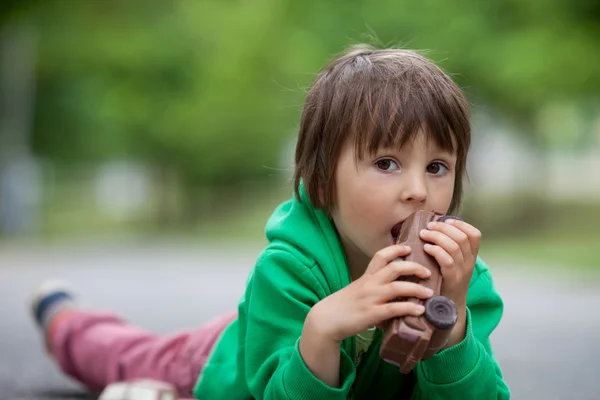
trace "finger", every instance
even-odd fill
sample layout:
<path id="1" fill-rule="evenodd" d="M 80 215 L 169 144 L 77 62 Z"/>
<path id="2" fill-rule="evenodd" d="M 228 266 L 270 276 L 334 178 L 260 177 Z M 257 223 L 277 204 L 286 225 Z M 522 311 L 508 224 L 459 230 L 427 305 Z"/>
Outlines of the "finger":
<path id="1" fill-rule="evenodd" d="M 470 243 L 470 247 L 473 254 L 477 254 L 479 250 L 482 235 L 480 231 L 476 228 L 465 221 L 459 220 L 448 219 L 444 223 L 454 227 L 460 230 L 466 234 Z"/>
<path id="2" fill-rule="evenodd" d="M 413 275 L 423 279 L 428 278 L 431 274 L 430 270 L 417 262 L 409 261 L 393 261 L 377 272 L 378 281 L 382 283 L 387 283 L 395 280 L 402 276 L 409 276 Z"/>
<path id="3" fill-rule="evenodd" d="M 382 291 L 382 300 L 386 302 L 399 298 L 417 298 L 426 300 L 434 294 L 433 290 L 421 284 L 408 281 L 394 281 L 387 284 Z"/>
<path id="4" fill-rule="evenodd" d="M 455 259 L 442 248 L 442 247 L 428 243 L 424 245 L 424 251 L 428 254 L 434 257 L 441 268 L 443 273 L 448 270 L 453 269 L 456 264 Z"/>
<path id="5" fill-rule="evenodd" d="M 376 313 L 379 321 L 386 321 L 392 318 L 400 317 L 405 316 L 413 316 L 417 317 L 422 315 L 425 310 L 424 306 L 415 302 L 407 301 L 394 301 L 379 306 Z"/>
<path id="6" fill-rule="evenodd" d="M 468 234 L 462 231 L 461 229 L 454 225 L 454 222 L 461 222 L 454 219 L 449 219 L 444 222 L 437 222 L 433 221 L 427 224 L 427 230 L 442 232 L 443 233 L 459 245 L 463 251 L 468 254 L 471 250 L 471 245 Z M 449 221 L 453 221 L 452 223 Z"/>
<path id="7" fill-rule="evenodd" d="M 375 273 L 397 258 L 406 256 L 406 255 L 410 254 L 411 250 L 409 246 L 402 244 L 397 244 L 385 248 L 379 251 L 374 255 L 365 272 L 365 274 L 373 274 Z"/>
<path id="8" fill-rule="evenodd" d="M 423 229 L 420 233 L 420 237 L 424 240 L 431 243 L 441 247 L 451 256 L 458 262 L 464 258 L 463 252 L 467 252 L 467 254 L 471 254 L 470 252 L 470 248 L 468 244 L 468 239 L 466 242 L 469 248 L 465 249 L 450 237 L 444 233 L 436 230 Z"/>

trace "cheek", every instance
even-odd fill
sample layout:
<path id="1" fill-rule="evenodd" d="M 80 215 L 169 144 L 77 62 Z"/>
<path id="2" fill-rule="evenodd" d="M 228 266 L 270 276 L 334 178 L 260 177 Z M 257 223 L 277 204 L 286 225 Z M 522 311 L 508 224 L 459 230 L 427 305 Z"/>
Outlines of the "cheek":
<path id="1" fill-rule="evenodd" d="M 342 160 L 336 174 L 336 196 L 338 224 L 343 227 L 344 231 L 355 239 L 357 239 L 365 233 L 371 231 L 376 228 L 381 221 L 386 215 L 390 207 L 386 205 L 384 200 L 386 197 L 381 193 L 382 185 L 376 178 L 370 175 L 369 171 L 359 168 L 358 172 L 355 165 L 346 160 Z"/>
<path id="2" fill-rule="evenodd" d="M 354 229 L 365 231 L 369 231 L 373 229 L 386 218 L 387 218 L 392 207 L 385 202 L 385 196 L 372 188 L 356 186 L 352 194 L 348 197 L 344 203 L 344 207 L 340 210 L 345 219 L 353 225 Z"/>
<path id="3" fill-rule="evenodd" d="M 432 208 L 441 212 L 446 213 L 448 210 L 452 201 L 453 196 L 454 192 L 454 187 L 453 182 L 451 183 L 449 182 L 441 187 L 432 198 L 434 203 Z M 437 187 L 440 188 L 440 186 Z"/>

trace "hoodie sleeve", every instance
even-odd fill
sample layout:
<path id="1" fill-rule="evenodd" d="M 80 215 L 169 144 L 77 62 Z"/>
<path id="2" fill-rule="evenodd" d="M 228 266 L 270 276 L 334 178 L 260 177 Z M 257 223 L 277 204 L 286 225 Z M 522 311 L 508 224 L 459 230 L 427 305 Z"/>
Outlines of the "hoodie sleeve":
<path id="1" fill-rule="evenodd" d="M 346 399 L 355 376 L 355 368 L 350 356 L 340 348 L 340 388 L 327 386 L 312 374 L 303 361 L 298 346 L 305 318 L 312 306 L 325 296 L 322 287 L 311 271 L 310 267 L 299 261 L 294 255 L 282 250 L 269 250 L 260 257 L 253 275 L 250 279 L 244 305 L 246 330 L 245 339 L 245 378 L 251 394 L 257 399 L 294 399 L 329 400 Z"/>
<path id="2" fill-rule="evenodd" d="M 478 276 L 472 281 L 467 300 L 467 313 L 466 334 L 464 340 L 455 346 L 444 350 L 427 360 L 420 362 L 416 369 L 417 382 L 412 399 L 459 399 L 464 400 L 475 399 L 479 400 L 510 399 L 510 392 L 505 382 L 500 368 L 494 356 L 489 337 L 500 321 L 503 311 L 503 303 L 501 298 L 494 287 L 491 274 L 482 261 L 478 259 Z"/>

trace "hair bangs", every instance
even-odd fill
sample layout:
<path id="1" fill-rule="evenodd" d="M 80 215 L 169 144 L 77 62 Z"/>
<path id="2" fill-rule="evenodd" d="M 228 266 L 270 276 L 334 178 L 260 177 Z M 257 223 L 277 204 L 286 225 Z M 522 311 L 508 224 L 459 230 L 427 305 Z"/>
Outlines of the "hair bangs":
<path id="1" fill-rule="evenodd" d="M 454 153 L 457 148 L 456 126 L 460 126 L 448 118 L 447 108 L 450 107 L 439 91 L 428 91 L 416 82 L 402 82 L 402 87 L 388 84 L 377 86 L 365 87 L 365 93 L 360 94 L 363 101 L 355 101 L 356 107 L 350 112 L 352 116 L 350 130 L 354 143 L 356 158 L 360 160 L 367 156 L 372 156 L 383 148 L 401 148 L 408 142 L 413 140 L 419 132 L 424 132 L 429 140 L 433 139 L 436 145 L 442 150 Z M 407 89 L 406 84 L 412 84 Z"/>

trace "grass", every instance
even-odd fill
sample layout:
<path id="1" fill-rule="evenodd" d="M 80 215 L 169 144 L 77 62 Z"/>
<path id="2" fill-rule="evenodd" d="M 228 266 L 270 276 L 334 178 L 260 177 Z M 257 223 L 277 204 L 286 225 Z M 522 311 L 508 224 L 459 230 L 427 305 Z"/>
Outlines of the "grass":
<path id="1" fill-rule="evenodd" d="M 515 239 L 508 238 L 504 239 L 499 238 L 482 243 L 480 255 L 487 258 L 502 260 L 518 260 L 528 265 L 537 264 L 552 267 L 585 269 L 600 273 L 600 234 L 579 237 L 575 236 L 566 237 L 556 232 L 522 237 Z"/>
<path id="2" fill-rule="evenodd" d="M 225 198 L 235 200 L 219 201 L 217 209 L 204 213 L 200 223 L 187 228 L 157 229 L 150 224 L 151 208 L 140 209 L 129 221 L 113 220 L 101 214 L 94 204 L 91 187 L 62 185 L 56 187 L 51 201 L 45 208 L 41 240 L 50 243 L 67 243 L 75 239 L 91 241 L 98 240 L 120 241 L 130 239 L 162 239 L 207 243 L 229 241 L 261 244 L 265 242 L 264 233 L 265 222 L 277 204 L 289 197 L 292 191 L 283 183 L 268 188 L 252 186 L 240 188 Z M 546 203 L 539 206 L 534 202 L 535 210 L 543 209 L 533 220 L 523 219 L 518 211 L 509 216 L 510 211 L 523 202 L 514 201 L 496 204 L 487 202 L 479 202 L 494 212 L 490 213 L 486 210 L 478 215 L 468 216 L 470 221 L 480 219 L 477 225 L 484 233 L 480 255 L 486 259 L 499 260 L 504 264 L 519 263 L 533 265 L 592 270 L 600 269 L 600 227 L 600 204 L 584 204 Z M 531 216 L 530 209 L 524 209 L 522 215 Z M 486 215 L 494 215 L 494 219 L 484 219 Z M 505 228 L 498 228 L 503 221 Z"/>
<path id="3" fill-rule="evenodd" d="M 203 210 L 198 223 L 190 224 L 180 223 L 186 219 L 179 216 L 178 222 L 173 225 L 158 226 L 154 220 L 154 204 L 151 200 L 124 219 L 114 218 L 103 213 L 95 203 L 92 187 L 88 184 L 66 185 L 56 185 L 50 198 L 44 205 L 40 230 L 38 240 L 51 244 L 63 244 L 79 240 L 88 242 L 96 240 L 101 241 L 154 240 L 166 239 L 187 242 L 193 241 L 212 242 L 234 241 L 263 242 L 265 223 L 275 207 L 290 196 L 291 190 L 280 183 L 269 188 L 259 187 L 239 187 L 232 194 L 224 196 L 230 200 L 216 202 L 210 210 Z M 5 238 L 4 243 L 9 244 Z"/>

